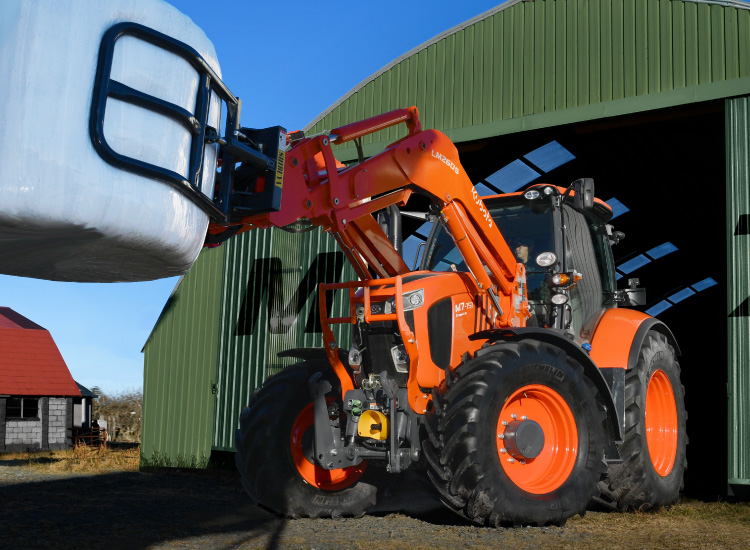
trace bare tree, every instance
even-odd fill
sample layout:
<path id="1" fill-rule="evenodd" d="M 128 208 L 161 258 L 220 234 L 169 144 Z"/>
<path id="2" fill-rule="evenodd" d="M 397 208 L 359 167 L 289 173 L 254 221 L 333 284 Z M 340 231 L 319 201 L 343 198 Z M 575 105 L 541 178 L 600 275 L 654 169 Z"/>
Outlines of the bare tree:
<path id="1" fill-rule="evenodd" d="M 142 410 L 142 390 L 128 390 L 115 394 L 106 394 L 97 387 L 93 387 L 92 392 L 100 396 L 93 403 L 93 418 L 107 422 L 107 431 L 110 441 L 140 441 Z"/>

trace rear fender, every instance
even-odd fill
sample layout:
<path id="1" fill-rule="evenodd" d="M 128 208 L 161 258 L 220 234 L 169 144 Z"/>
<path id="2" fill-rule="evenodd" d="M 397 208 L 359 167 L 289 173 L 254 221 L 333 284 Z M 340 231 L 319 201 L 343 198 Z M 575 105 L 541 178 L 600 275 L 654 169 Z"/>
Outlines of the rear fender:
<path id="1" fill-rule="evenodd" d="M 614 308 L 606 311 L 602 316 L 594 329 L 591 341 L 591 357 L 600 369 L 630 369 L 635 367 L 640 349 L 649 330 L 653 330 L 662 333 L 675 349 L 676 354 L 680 356 L 680 350 L 672 333 L 664 323 L 644 313 L 634 310 L 622 308 Z"/>
<path id="2" fill-rule="evenodd" d="M 600 370 L 610 387 L 621 424 L 621 428 L 624 432 L 625 388 L 625 373 L 636 366 L 641 348 L 648 332 L 653 330 L 663 334 L 674 348 L 677 355 L 680 355 L 679 347 L 670 329 L 662 322 L 642 312 L 624 308 L 612 308 L 603 313 L 592 332 L 590 357 Z"/>
<path id="3" fill-rule="evenodd" d="M 622 424 L 620 417 L 620 413 L 615 405 L 612 393 L 607 381 L 600 370 L 586 351 L 578 345 L 561 331 L 550 329 L 530 327 L 491 330 L 479 332 L 471 336 L 470 340 L 487 339 L 491 342 L 498 341 L 516 341 L 531 339 L 543 342 L 557 347 L 565 351 L 567 355 L 575 359 L 583 367 L 585 375 L 594 383 L 600 395 L 607 412 L 607 422 L 611 440 L 618 442 L 623 439 Z M 606 455 L 611 456 L 609 449 Z"/>

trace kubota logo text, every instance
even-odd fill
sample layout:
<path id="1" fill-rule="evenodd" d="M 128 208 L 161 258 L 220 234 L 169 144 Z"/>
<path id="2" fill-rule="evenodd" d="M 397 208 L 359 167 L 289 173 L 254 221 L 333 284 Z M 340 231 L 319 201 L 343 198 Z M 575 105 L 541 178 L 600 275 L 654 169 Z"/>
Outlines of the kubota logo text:
<path id="1" fill-rule="evenodd" d="M 491 216 L 485 207 L 483 201 L 474 187 L 472 187 L 472 194 L 473 198 L 478 206 L 484 218 L 487 222 L 490 228 L 493 226 L 493 220 Z"/>
<path id="2" fill-rule="evenodd" d="M 457 174 L 459 174 L 459 168 L 449 159 L 440 153 L 432 150 L 432 156 L 442 162 Z"/>

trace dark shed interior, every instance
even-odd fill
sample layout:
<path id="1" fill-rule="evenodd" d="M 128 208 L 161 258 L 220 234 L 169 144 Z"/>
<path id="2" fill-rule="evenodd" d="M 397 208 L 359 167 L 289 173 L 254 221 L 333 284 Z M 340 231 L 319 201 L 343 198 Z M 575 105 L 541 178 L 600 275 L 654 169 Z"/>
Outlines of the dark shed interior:
<path id="1" fill-rule="evenodd" d="M 620 288 L 625 287 L 629 278 L 638 278 L 647 291 L 647 311 L 671 327 L 681 349 L 682 380 L 686 390 L 689 442 L 685 494 L 713 499 L 726 493 L 727 450 L 727 313 L 725 220 L 726 214 L 724 102 L 716 101 L 498 137 L 459 145 L 462 161 L 473 182 L 480 182 L 517 159 L 541 174 L 528 183 L 543 182 L 566 186 L 579 177 L 593 177 L 598 199 L 620 201 L 612 224 L 627 237 L 614 248 Z M 554 140 L 576 158 L 544 173 L 523 157 Z"/>

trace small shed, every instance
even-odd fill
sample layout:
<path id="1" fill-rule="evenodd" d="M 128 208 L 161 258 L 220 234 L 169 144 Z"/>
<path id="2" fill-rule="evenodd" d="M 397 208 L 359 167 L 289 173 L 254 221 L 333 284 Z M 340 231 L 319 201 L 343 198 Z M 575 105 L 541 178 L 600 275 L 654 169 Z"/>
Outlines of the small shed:
<path id="1" fill-rule="evenodd" d="M 0 307 L 0 451 L 61 449 L 72 447 L 72 429 L 74 421 L 74 402 L 82 403 L 82 395 L 55 343 L 50 332 L 8 307 Z"/>
<path id="2" fill-rule="evenodd" d="M 100 397 L 76 381 L 76 384 L 82 396 L 73 398 L 73 421 L 72 425 L 74 428 L 87 429 L 92 427 L 92 419 L 93 399 Z"/>

